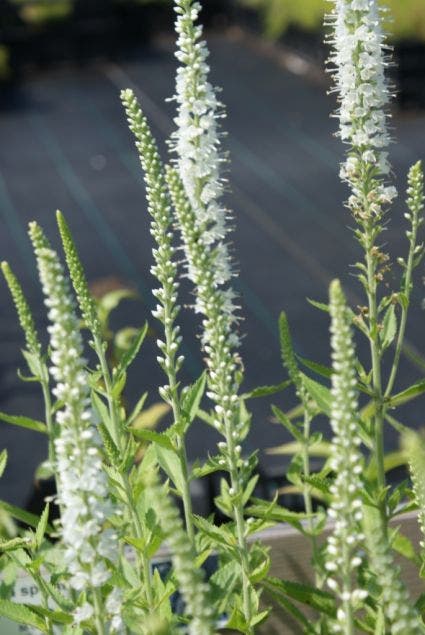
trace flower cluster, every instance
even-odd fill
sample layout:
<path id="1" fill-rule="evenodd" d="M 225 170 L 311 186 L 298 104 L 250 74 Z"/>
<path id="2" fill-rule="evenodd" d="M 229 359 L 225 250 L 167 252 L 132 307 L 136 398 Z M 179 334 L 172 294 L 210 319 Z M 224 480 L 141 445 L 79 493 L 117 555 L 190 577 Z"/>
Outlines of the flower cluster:
<path id="1" fill-rule="evenodd" d="M 197 291 L 198 301 L 203 308 L 204 347 L 207 354 L 207 362 L 209 370 L 209 390 L 208 395 L 216 404 L 215 408 L 216 414 L 215 426 L 221 433 L 225 433 L 224 420 L 233 420 L 237 417 L 238 400 L 237 396 L 238 384 L 235 377 L 235 373 L 238 363 L 237 355 L 232 350 L 232 346 L 238 344 L 238 339 L 234 332 L 235 317 L 230 309 L 232 304 L 232 297 L 230 289 L 226 292 L 215 286 L 214 281 L 214 274 L 208 252 L 199 238 L 199 232 L 194 221 L 194 211 L 187 198 L 182 184 L 175 169 L 169 168 L 167 174 L 168 183 L 182 234 L 187 250 L 187 257 L 194 272 L 194 282 Z M 236 426 L 234 433 L 236 440 L 239 433 Z"/>
<path id="2" fill-rule="evenodd" d="M 356 390 L 355 356 L 349 319 L 343 293 L 338 281 L 333 281 L 330 291 L 331 335 L 333 367 L 331 423 L 334 435 L 332 442 L 332 454 L 330 466 L 336 475 L 334 483 L 331 487 L 332 501 L 329 511 L 329 516 L 334 522 L 333 532 L 328 540 L 326 569 L 332 576 L 327 580 L 328 584 L 340 597 L 341 605 L 338 610 L 336 632 L 344 632 L 345 625 L 352 623 L 356 604 L 367 596 L 367 592 L 354 586 L 355 571 L 361 563 L 360 551 L 364 538 L 359 526 L 363 518 L 361 497 L 362 485 L 362 459 L 359 447 L 361 442 L 358 433 L 357 413 L 358 405 Z"/>
<path id="3" fill-rule="evenodd" d="M 178 16 L 175 25 L 178 36 L 176 56 L 182 65 L 177 69 L 176 90 L 176 99 L 178 106 L 178 113 L 175 121 L 178 127 L 172 136 L 172 146 L 178 157 L 178 169 L 187 195 L 195 213 L 195 219 L 198 229 L 202 230 L 202 240 L 206 246 L 214 246 L 214 276 L 216 284 L 223 284 L 229 281 L 232 276 L 228 246 L 224 241 L 228 230 L 226 219 L 228 212 L 220 202 L 223 192 L 223 182 L 219 172 L 224 159 L 220 152 L 220 145 L 218 119 L 224 116 L 223 106 L 217 101 L 216 94 L 208 79 L 209 67 L 206 61 L 209 53 L 206 44 L 202 39 L 202 27 L 196 23 L 202 5 L 192 0 L 175 0 L 175 10 Z M 193 280 L 195 273 L 189 262 L 189 277 Z"/>
<path id="4" fill-rule="evenodd" d="M 337 115 L 340 121 L 340 138 L 350 146 L 348 157 L 341 170 L 341 177 L 348 182 L 352 190 L 349 205 L 355 217 L 361 221 L 367 221 L 371 216 L 380 217 L 383 207 L 391 202 L 396 195 L 394 186 L 386 186 L 383 180 L 388 174 L 390 170 L 386 148 L 390 141 L 388 130 L 386 108 L 390 96 L 384 73 L 385 62 L 384 47 L 384 37 L 380 27 L 380 11 L 377 0 L 335 0 L 334 12 L 329 17 L 329 23 L 333 25 L 333 35 L 331 41 L 335 50 L 330 58 L 340 105 Z M 372 185 L 366 195 L 361 185 L 369 180 Z"/>
<path id="5" fill-rule="evenodd" d="M 150 230 L 156 244 L 153 253 L 155 264 L 151 269 L 151 273 L 156 277 L 160 284 L 159 288 L 152 292 L 159 302 L 152 314 L 164 325 L 165 342 L 158 340 L 158 345 L 163 355 L 157 358 L 170 380 L 170 384 L 175 384 L 175 376 L 184 361 L 184 356 L 177 356 L 181 338 L 179 334 L 179 326 L 174 324 L 180 308 L 177 303 L 177 297 L 178 283 L 176 278 L 177 266 L 175 259 L 175 250 L 173 246 L 172 213 L 170 197 L 165 179 L 164 170 L 155 141 L 152 135 L 147 121 L 133 92 L 129 89 L 121 92 L 121 98 L 126 111 L 129 126 L 136 139 L 136 145 L 145 176 L 148 210 L 152 218 Z M 161 394 L 166 401 L 170 402 L 171 397 L 170 392 L 175 387 L 170 385 L 161 387 Z"/>
<path id="6" fill-rule="evenodd" d="M 62 539 L 65 550 L 65 563 L 70 576 L 70 585 L 74 590 L 87 592 L 87 601 L 76 609 L 74 618 L 77 623 L 92 617 L 94 613 L 93 602 L 90 593 L 103 586 L 110 578 L 109 562 L 115 562 L 118 554 L 118 537 L 114 529 L 104 527 L 116 510 L 111 500 L 106 474 L 102 468 L 101 440 L 96 428 L 90 401 L 89 384 L 83 356 L 83 345 L 70 286 L 57 255 L 49 246 L 41 230 L 36 223 L 30 223 L 30 236 L 33 243 L 50 322 L 49 328 L 52 366 L 50 371 L 56 385 L 53 391 L 59 403 L 63 403 L 63 407 L 57 411 L 54 434 L 55 455 L 58 493 L 58 502 L 61 508 Z M 111 632 L 117 632 L 121 626 L 120 612 L 115 609 L 111 619 Z"/>
<path id="7" fill-rule="evenodd" d="M 196 310 L 203 315 L 203 342 L 209 369 L 210 398 L 216 403 L 216 427 L 224 433 L 224 420 L 231 421 L 235 418 L 237 383 L 235 379 L 237 356 L 234 351 L 239 346 L 235 299 L 235 293 L 228 283 L 232 275 L 228 251 L 223 239 L 227 232 L 225 225 L 225 211 L 220 207 L 219 198 L 222 193 L 219 171 L 221 159 L 219 153 L 219 139 L 216 120 L 218 116 L 218 106 L 214 91 L 207 80 L 209 69 L 205 61 L 208 55 L 207 45 L 201 38 L 202 28 L 195 24 L 201 7 L 199 3 L 191 0 L 175 0 L 175 9 L 177 14 L 176 29 L 179 36 L 177 56 L 182 64 L 177 73 L 177 99 L 179 112 L 176 122 L 178 127 L 174 135 L 178 157 L 177 172 L 171 169 L 168 173 L 168 182 L 176 211 L 183 240 L 189 276 L 196 288 Z"/>
<path id="8" fill-rule="evenodd" d="M 392 635 L 421 635 L 424 631 L 423 623 L 401 579 L 401 572 L 400 567 L 396 565 L 390 544 L 382 523 L 382 519 L 380 518 L 375 522 L 368 519 L 365 525 L 371 568 L 374 573 L 381 588 L 380 604 L 382 607 L 386 622 L 390 626 L 389 631 Z"/>
<path id="9" fill-rule="evenodd" d="M 189 635 L 211 635 L 215 632 L 214 625 L 214 612 L 209 600 L 209 585 L 205 582 L 203 570 L 196 565 L 196 557 L 193 546 L 183 525 L 178 508 L 174 504 L 164 485 L 159 483 L 158 479 L 155 475 L 149 484 L 157 502 L 157 512 L 161 528 L 164 533 L 172 555 L 175 576 L 187 607 L 187 612 L 191 619 L 189 629 Z"/>
<path id="10" fill-rule="evenodd" d="M 425 479 L 424 475 L 425 461 L 425 441 L 422 435 L 410 431 L 404 434 L 403 442 L 404 448 L 409 459 L 409 465 L 415 500 L 418 507 L 418 520 L 422 534 L 422 538 L 420 545 L 422 552 L 422 558 L 425 563 Z"/>

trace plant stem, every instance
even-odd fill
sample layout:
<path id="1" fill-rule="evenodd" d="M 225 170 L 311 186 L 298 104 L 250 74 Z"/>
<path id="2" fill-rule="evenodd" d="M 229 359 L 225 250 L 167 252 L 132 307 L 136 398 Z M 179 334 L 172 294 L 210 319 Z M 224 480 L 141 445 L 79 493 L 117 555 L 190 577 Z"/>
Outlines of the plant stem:
<path id="1" fill-rule="evenodd" d="M 366 254 L 367 276 L 367 290 L 369 317 L 369 336 L 372 366 L 372 383 L 373 387 L 375 408 L 374 423 L 374 457 L 377 467 L 377 483 L 380 490 L 384 489 L 386 484 L 384 462 L 384 440 L 383 436 L 384 428 L 383 424 L 384 420 L 384 415 L 381 370 L 381 358 L 382 354 L 379 338 L 377 299 L 376 265 L 372 254 L 373 244 L 373 228 L 368 227 L 366 233 Z M 384 500 L 380 504 L 380 511 L 383 521 L 383 526 L 386 526 L 386 505 Z"/>
<path id="2" fill-rule="evenodd" d="M 117 413 L 115 401 L 112 395 L 112 386 L 111 375 L 109 370 L 101 340 L 95 336 L 94 339 L 94 347 L 98 357 L 100 364 L 105 385 L 105 389 L 108 405 L 108 409 L 114 433 L 114 440 L 121 456 L 124 450 L 122 440 L 121 429 Z M 127 472 L 123 471 L 121 474 L 133 528 L 136 538 L 143 539 L 143 528 L 137 511 L 131 486 Z M 141 550 L 136 550 L 139 565 L 144 581 L 146 601 L 150 610 L 152 610 L 154 605 L 154 600 L 150 582 L 151 578 L 150 564 L 149 560 Z"/>
<path id="3" fill-rule="evenodd" d="M 229 455 L 228 463 L 231 485 L 234 492 L 233 513 L 236 526 L 237 537 L 242 575 L 242 587 L 244 616 L 247 624 L 250 624 L 252 618 L 251 601 L 249 589 L 250 589 L 249 571 L 248 548 L 245 532 L 245 521 L 243 511 L 243 506 L 240 501 L 242 492 L 241 491 L 240 481 L 236 461 L 236 451 L 233 439 L 231 423 L 226 416 L 225 426 Z M 248 627 L 246 635 L 251 635 L 255 632 L 252 627 Z"/>
<path id="4" fill-rule="evenodd" d="M 176 439 L 180 463 L 183 475 L 183 488 L 181 493 L 184 513 L 186 530 L 193 549 L 195 549 L 195 534 L 193 520 L 193 511 L 190 490 L 190 481 L 186 448 L 185 441 L 185 433 L 176 435 Z M 175 366 L 167 366 L 167 375 L 169 383 L 174 423 L 181 422 L 181 409 L 178 391 L 178 385 Z M 170 314 L 170 307 L 167 302 L 164 307 L 165 316 L 164 323 L 165 340 L 167 351 L 171 349 L 174 340 L 172 330 L 172 322 Z"/>
<path id="5" fill-rule="evenodd" d="M 55 460 L 54 439 L 53 420 L 52 416 L 51 397 L 49 389 L 48 371 L 46 367 L 46 376 L 48 377 L 43 377 L 40 381 L 42 389 L 43 396 L 45 409 L 45 420 L 48 433 L 48 459 L 52 468 Z"/>
<path id="6" fill-rule="evenodd" d="M 402 308 L 401 317 L 394 358 L 388 383 L 385 392 L 385 397 L 389 397 L 393 389 L 399 365 L 404 339 L 412 286 L 412 275 L 414 267 L 414 254 L 416 246 L 417 238 L 418 223 L 414 222 L 412 226 L 412 235 L 410 241 L 410 245 L 403 287 L 403 292 L 405 296 L 405 302 L 402 303 Z"/>
<path id="7" fill-rule="evenodd" d="M 312 517 L 313 511 L 311 491 L 311 486 L 307 483 L 303 483 L 303 496 L 305 512 L 309 515 L 308 524 L 310 532 L 310 537 L 312 545 L 313 557 L 315 563 L 317 560 L 317 544 L 316 537 L 313 532 L 314 528 L 313 518 Z M 310 477 L 310 468 L 309 445 L 311 419 L 309 413 L 305 409 L 304 420 L 304 441 L 302 450 L 303 470 L 303 474 L 306 480 Z M 315 568 L 316 583 L 318 579 L 317 572 Z"/>
<path id="8" fill-rule="evenodd" d="M 94 618 L 96 630 L 97 635 L 106 635 L 106 629 L 105 629 L 102 617 L 102 603 L 99 589 L 95 588 L 92 588 L 93 599 L 94 609 Z"/>

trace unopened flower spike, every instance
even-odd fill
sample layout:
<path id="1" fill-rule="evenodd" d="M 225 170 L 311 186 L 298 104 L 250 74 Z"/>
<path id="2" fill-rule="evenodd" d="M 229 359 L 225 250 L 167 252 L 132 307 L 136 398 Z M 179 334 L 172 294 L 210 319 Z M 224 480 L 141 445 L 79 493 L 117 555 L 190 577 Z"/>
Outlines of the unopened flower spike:
<path id="1" fill-rule="evenodd" d="M 406 216 L 411 226 L 407 233 L 407 237 L 411 246 L 410 262 L 407 263 L 407 270 L 413 269 L 420 264 L 424 254 L 424 244 L 417 244 L 419 228 L 424 224 L 424 208 L 425 204 L 424 181 L 424 176 L 422 162 L 419 161 L 410 168 L 408 175 L 407 204 L 409 211 Z M 406 280 L 410 288 L 405 290 L 410 293 L 412 284 L 410 279 Z"/>
<path id="2" fill-rule="evenodd" d="M 68 225 L 62 213 L 58 210 L 56 214 L 57 222 L 68 267 L 73 285 L 84 321 L 94 337 L 101 338 L 101 328 L 96 303 L 89 289 L 84 270 Z"/>
<path id="3" fill-rule="evenodd" d="M 422 576 L 425 569 L 425 439 L 423 435 L 413 432 L 406 432 L 403 437 L 403 445 L 408 459 L 410 472 L 413 485 L 413 489 L 415 497 L 415 501 L 418 507 L 418 520 L 422 535 L 422 539 L 420 543 L 422 563 Z"/>
<path id="4" fill-rule="evenodd" d="M 41 348 L 34 320 L 28 303 L 26 299 L 22 288 L 18 280 L 7 262 L 3 261 L 0 265 L 11 294 L 18 316 L 20 324 L 24 332 L 27 348 L 29 352 L 38 357 L 41 353 Z"/>
<path id="5" fill-rule="evenodd" d="M 364 524 L 371 571 L 375 574 L 378 583 L 381 588 L 380 606 L 382 606 L 386 624 L 389 628 L 387 632 L 393 635 L 423 635 L 425 628 L 420 616 L 402 580 L 400 567 L 395 562 L 392 549 L 381 517 L 378 510 L 373 509 L 364 515 Z"/>
<path id="6" fill-rule="evenodd" d="M 349 317 L 344 295 L 339 282 L 336 280 L 331 284 L 330 291 L 331 338 L 333 368 L 331 393 L 332 399 L 330 422 L 333 430 L 332 451 L 330 466 L 336 477 L 330 489 L 332 497 L 329 514 L 334 523 L 333 531 L 328 539 L 326 569 L 330 576 L 327 581 L 330 588 L 336 593 L 340 600 L 335 631 L 349 635 L 354 633 L 354 619 L 356 608 L 359 602 L 367 597 L 367 592 L 357 586 L 356 573 L 362 561 L 361 552 L 364 538 L 361 531 L 362 511 L 362 481 L 363 461 L 359 447 L 361 442 L 359 435 L 358 405 L 356 385 L 355 356 Z"/>
<path id="7" fill-rule="evenodd" d="M 333 46 L 333 53 L 329 60 L 335 81 L 335 89 L 338 94 L 339 108 L 336 115 L 340 121 L 339 133 L 342 141 L 349 146 L 348 156 L 341 170 L 341 177 L 349 183 L 352 191 L 348 205 L 357 221 L 361 223 L 379 219 L 385 208 L 397 194 L 395 188 L 385 183 L 390 171 L 387 148 L 390 142 L 387 108 L 390 98 L 390 91 L 385 78 L 384 70 L 387 63 L 384 48 L 384 36 L 381 29 L 380 9 L 377 0 L 334 0 L 334 10 L 328 18 L 328 23 L 332 25 L 333 30 L 330 41 Z M 367 178 L 369 182 L 368 192 L 362 186 Z"/>
<path id="8" fill-rule="evenodd" d="M 125 108 L 130 128 L 136 138 L 136 144 L 144 174 L 148 204 L 148 211 L 152 218 L 150 231 L 156 243 L 153 252 L 155 263 L 151 271 L 161 285 L 153 291 L 158 303 L 152 315 L 163 324 L 165 333 L 165 343 L 158 339 L 158 345 L 161 352 L 159 359 L 161 365 L 170 380 L 170 386 L 162 386 L 161 392 L 166 401 L 170 401 L 170 391 L 175 393 L 177 382 L 175 376 L 183 362 L 183 357 L 178 355 L 181 338 L 179 334 L 179 327 L 174 325 L 175 321 L 180 309 L 177 303 L 178 282 L 177 277 L 177 267 L 173 242 L 173 231 L 172 227 L 173 219 L 170 196 L 165 179 L 165 172 L 158 150 L 147 121 L 133 92 L 129 89 L 121 91 L 121 99 Z"/>
<path id="9" fill-rule="evenodd" d="M 174 568 L 174 573 L 177 580 L 179 589 L 186 603 L 186 612 L 190 619 L 188 635 L 211 635 L 215 634 L 214 621 L 214 613 L 210 599 L 210 589 L 204 578 L 204 571 L 196 565 L 196 556 L 193 546 L 183 525 L 179 511 L 170 497 L 165 486 L 160 484 L 157 474 L 149 474 L 146 478 L 150 480 L 148 484 L 157 502 L 156 510 L 158 515 L 160 525 L 170 550 Z"/>
<path id="10" fill-rule="evenodd" d="M 96 428 L 94 414 L 91 407 L 89 383 L 85 369 L 86 361 L 83 356 L 83 344 L 76 312 L 76 304 L 63 267 L 55 251 L 51 249 L 40 227 L 35 223 L 30 223 L 29 233 L 33 244 L 48 313 L 52 365 L 50 372 L 56 385 L 53 392 L 63 407 L 56 412 L 55 456 L 58 487 L 58 501 L 61 507 L 61 534 L 65 552 L 65 564 L 70 576 L 70 585 L 76 591 L 86 591 L 86 601 L 74 612 L 74 621 L 78 623 L 94 616 L 97 609 L 103 611 L 102 620 L 109 616 L 112 634 L 121 628 L 120 611 L 113 590 L 106 598 L 105 605 L 99 609 L 100 590 L 110 579 L 110 563 L 115 562 L 119 551 L 117 534 L 114 530 L 105 526 L 115 509 L 110 497 L 107 478 L 102 468 L 101 440 Z"/>

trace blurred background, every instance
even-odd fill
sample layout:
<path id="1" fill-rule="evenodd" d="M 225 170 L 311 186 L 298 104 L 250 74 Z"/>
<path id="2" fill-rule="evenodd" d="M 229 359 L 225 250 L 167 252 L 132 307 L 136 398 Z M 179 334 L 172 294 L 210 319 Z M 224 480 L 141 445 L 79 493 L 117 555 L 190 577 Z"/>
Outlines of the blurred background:
<path id="1" fill-rule="evenodd" d="M 173 95 L 175 67 L 172 6 L 167 0 L 0 0 L 0 259 L 8 260 L 22 282 L 42 333 L 47 324 L 32 253 L 26 234 L 27 222 L 36 218 L 58 248 L 54 211 L 61 208 L 72 229 L 95 294 L 102 302 L 105 333 L 110 340 L 112 354 L 119 355 L 135 328 L 150 320 L 151 333 L 129 375 L 126 399 L 130 407 L 147 390 L 148 421 L 166 425 L 167 415 L 158 405 L 157 387 L 163 383 L 162 371 L 155 365 L 157 326 L 149 314 L 152 307 L 151 246 L 141 170 L 119 101 L 120 88 L 131 87 L 138 94 L 165 158 L 167 154 L 166 140 L 173 128 L 173 104 L 164 100 Z M 234 255 L 240 275 L 236 282 L 241 304 L 242 354 L 246 369 L 245 391 L 261 384 L 277 384 L 286 378 L 280 360 L 277 330 L 278 313 L 285 308 L 292 325 L 296 352 L 324 364 L 329 362 L 328 317 L 310 305 L 306 298 L 326 302 L 328 284 L 335 275 L 342 279 L 352 306 L 362 305 L 361 290 L 350 267 L 361 256 L 350 229 L 351 222 L 343 203 L 348 194 L 337 178 L 344 148 L 334 134 L 338 123 L 330 115 L 335 108 L 324 66 L 328 53 L 323 43 L 322 15 L 331 5 L 323 0 L 204 0 L 203 19 L 211 52 L 212 80 L 221 88 L 227 111 L 225 147 L 229 154 L 227 203 L 235 218 Z M 395 182 L 401 193 L 385 235 L 392 260 L 406 252 L 403 194 L 408 166 L 425 155 L 425 4 L 423 0 L 387 0 L 393 17 L 388 23 L 396 64 L 389 69 L 396 90 L 392 123 L 394 141 L 391 151 Z M 0 361 L 0 411 L 42 418 L 42 402 L 38 385 L 20 382 L 16 370 L 26 371 L 20 351 L 24 341 L 5 284 L 1 281 L 0 331 L 2 350 Z M 43 439 L 34 434 L 0 423 L 0 447 L 9 449 L 9 465 L 0 485 L 0 498 L 26 505 L 34 487 L 33 472 L 46 455 Z M 265 489 L 280 481 L 288 458 L 266 451 L 287 441 L 286 432 L 271 420 L 270 403 L 287 410 L 296 403 L 290 391 L 269 398 L 252 400 L 253 428 L 247 442 L 247 452 L 258 448 Z M 423 269 L 418 272 L 399 389 L 424 376 Z M 185 307 L 180 316 L 185 345 L 186 365 L 182 379 L 187 383 L 199 376 L 203 366 L 197 318 Z M 208 426 L 197 422 L 189 434 L 191 460 L 213 451 L 218 437 Z M 423 407 L 415 401 L 398 416 L 416 427 L 424 424 Z M 386 285 L 396 288 L 399 272 L 396 263 L 387 274 Z M 190 290 L 183 281 L 184 305 L 193 303 Z M 388 449 L 397 447 L 397 437 L 389 430 Z M 360 354 L 366 357 L 368 348 L 359 340 Z"/>

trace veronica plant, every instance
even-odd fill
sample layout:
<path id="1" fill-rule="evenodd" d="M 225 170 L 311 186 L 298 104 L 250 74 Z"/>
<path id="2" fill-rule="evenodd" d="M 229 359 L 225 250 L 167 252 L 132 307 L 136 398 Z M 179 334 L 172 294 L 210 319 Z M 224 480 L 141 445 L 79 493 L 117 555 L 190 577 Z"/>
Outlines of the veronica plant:
<path id="1" fill-rule="evenodd" d="M 140 429 L 136 424 L 145 400 L 144 394 L 129 414 L 123 397 L 128 370 L 142 344 L 148 327 L 141 328 L 122 357 L 109 360 L 97 303 L 93 298 L 67 222 L 59 211 L 57 220 L 76 302 L 67 274 L 38 224 L 29 226 L 48 312 L 50 348 L 44 355 L 25 295 L 7 263 L 1 264 L 27 341 L 24 354 L 33 378 L 41 383 L 45 402 L 45 422 L 0 413 L 1 420 L 45 433 L 49 440 L 49 467 L 56 480 L 60 521 L 51 524 L 48 504 L 40 519 L 0 500 L 0 507 L 28 525 L 27 529 L 0 542 L 6 582 L 0 585 L 0 614 L 44 633 L 167 635 L 186 631 L 193 635 L 208 635 L 217 631 L 219 619 L 239 633 L 269 632 L 266 593 L 297 621 L 300 633 L 423 634 L 422 598 L 416 604 L 404 585 L 395 554 L 397 550 L 424 567 L 424 547 L 417 555 L 409 541 L 389 523 L 407 509 L 418 508 L 420 529 L 424 531 L 425 487 L 422 473 L 425 460 L 423 438 L 407 430 L 390 411 L 425 391 L 424 381 L 394 395 L 412 295 L 413 273 L 424 255 L 420 237 L 424 206 L 424 179 L 420 161 L 408 173 L 407 216 L 408 257 L 398 259 L 402 274 L 399 290 L 388 292 L 382 283 L 390 263 L 380 244 L 389 208 L 395 196 L 388 158 L 388 106 L 390 95 L 384 72 L 387 61 L 378 5 L 375 0 L 333 0 L 331 61 L 338 100 L 339 133 L 348 150 L 340 174 L 351 190 L 347 205 L 355 222 L 354 233 L 364 252 L 364 260 L 356 265 L 366 298 L 359 316 L 348 307 L 339 281 L 331 283 L 329 305 L 317 305 L 331 314 L 331 368 L 299 357 L 294 350 L 285 313 L 279 323 L 282 359 L 290 379 L 284 383 L 241 394 L 242 375 L 237 297 L 233 289 L 234 266 L 230 258 L 228 212 L 224 205 L 220 119 L 226 114 L 209 79 L 208 51 L 198 19 L 201 4 L 193 0 L 175 0 L 177 41 L 176 128 L 170 140 L 172 161 L 163 164 L 146 118 L 132 90 L 120 94 L 143 168 L 154 245 L 152 273 L 157 280 L 155 317 L 163 328 L 157 360 L 167 379 L 158 391 L 174 416 L 166 432 Z M 289 511 L 277 502 L 253 497 L 258 477 L 255 473 L 256 454 L 245 458 L 242 447 L 251 423 L 245 402 L 248 397 L 276 393 L 293 384 L 299 404 L 287 412 L 274 406 L 273 413 L 295 440 L 282 451 L 295 453 L 287 470 L 290 491 L 301 492 L 305 512 Z M 269 576 L 270 558 L 267 548 L 251 540 L 251 534 L 278 521 L 289 522 L 309 540 L 315 572 L 315 586 Z M 182 345 L 177 317 L 181 319 L 179 274 L 190 279 L 202 328 L 201 344 L 207 370 L 191 387 L 181 387 Z M 414 485 L 388 486 L 385 472 L 384 433 L 387 422 L 401 431 Z M 190 497 L 191 479 L 224 471 L 215 505 L 228 521 L 217 527 L 212 519 L 195 516 Z M 203 465 L 188 466 L 185 433 L 198 417 L 213 426 L 219 436 L 218 452 Z M 20 568 L 30 575 L 40 593 L 41 606 L 19 606 L 12 598 L 12 579 Z M 94 370 L 88 369 L 77 304 L 97 360 Z M 371 364 L 361 364 L 355 353 L 355 334 L 368 338 Z M 317 414 L 327 416 L 333 433 L 329 440 L 314 429 Z M 218 569 L 208 581 L 200 567 L 213 553 Z M 314 453 L 324 459 L 320 471 L 313 472 L 311 458 Z M 173 613 L 178 590 L 183 598 L 182 611 Z M 184 521 L 180 518 L 174 495 L 182 497 Z M 7 453 L 0 453 L 0 475 L 6 467 Z M 388 372 L 383 364 L 384 353 L 392 355 Z M 313 617 L 300 608 L 300 603 L 320 614 Z M 185 254 L 182 264 L 177 261 L 178 248 Z M 204 406 L 204 391 L 211 410 Z"/>
<path id="2" fill-rule="evenodd" d="M 58 501 L 61 508 L 61 531 L 64 548 L 64 558 L 70 577 L 70 586 L 82 595 L 74 616 L 77 625 L 93 617 L 99 634 L 104 632 L 103 624 L 108 614 L 101 590 L 111 576 L 107 563 L 116 561 L 118 553 L 118 537 L 114 529 L 105 527 L 106 520 L 114 514 L 106 473 L 102 469 L 101 439 L 96 428 L 94 414 L 91 407 L 88 379 L 84 369 L 86 361 L 83 357 L 83 345 L 70 286 L 57 255 L 48 245 L 47 241 L 38 225 L 30 224 L 30 236 L 34 246 L 41 281 L 52 324 L 49 328 L 53 365 L 50 370 L 55 382 L 54 394 L 64 407 L 56 412 L 54 433 L 55 455 L 55 469 L 58 491 Z M 111 633 L 121 629 L 120 606 L 115 606 L 111 621 Z"/>
<path id="3" fill-rule="evenodd" d="M 361 477 L 363 470 L 363 458 L 359 449 L 361 442 L 359 435 L 358 412 L 355 365 L 355 354 L 352 340 L 350 318 L 339 282 L 334 280 L 330 289 L 330 305 L 333 359 L 331 423 L 334 434 L 330 467 L 336 474 L 335 480 L 330 489 L 332 500 L 328 515 L 335 523 L 327 545 L 326 569 L 332 576 L 327 579 L 328 586 L 338 593 L 341 603 L 337 613 L 338 630 L 349 635 L 355 632 L 355 611 L 368 594 L 365 589 L 358 588 L 355 579 L 356 569 L 362 564 L 361 551 L 364 539 L 361 527 L 363 517 L 362 508 L 362 493 L 363 485 Z"/>

